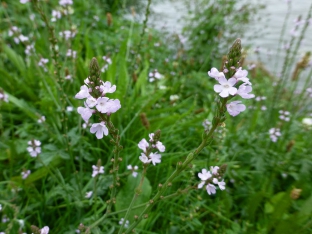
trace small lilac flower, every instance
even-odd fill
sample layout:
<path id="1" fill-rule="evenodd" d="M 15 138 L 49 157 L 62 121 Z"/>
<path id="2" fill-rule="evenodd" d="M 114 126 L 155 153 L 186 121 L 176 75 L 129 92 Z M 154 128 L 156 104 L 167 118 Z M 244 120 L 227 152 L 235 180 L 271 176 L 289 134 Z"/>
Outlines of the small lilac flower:
<path id="1" fill-rule="evenodd" d="M 149 137 L 150 140 L 148 141 L 153 142 L 154 140 L 154 133 L 150 133 L 149 136 Z"/>
<path id="2" fill-rule="evenodd" d="M 221 78 L 225 78 L 225 76 L 223 72 L 219 72 L 217 68 L 213 67 L 209 72 L 208 70 L 208 74 L 211 78 L 215 78 L 217 81 Z"/>
<path id="3" fill-rule="evenodd" d="M 208 130 L 210 125 L 211 125 L 211 122 L 207 119 L 206 119 L 202 122 L 202 126 L 203 126 L 205 130 Z"/>
<path id="4" fill-rule="evenodd" d="M 149 157 L 153 165 L 155 166 L 156 164 L 161 162 L 161 155 L 157 153 L 150 153 Z"/>
<path id="5" fill-rule="evenodd" d="M 227 109 L 227 110 L 231 116 L 235 116 L 238 115 L 238 114 L 246 109 L 246 106 L 243 104 L 241 104 L 241 101 L 234 101 L 226 105 Z"/>
<path id="6" fill-rule="evenodd" d="M 68 57 L 76 58 L 77 52 L 78 51 L 74 51 L 70 49 L 69 48 L 66 54 L 67 58 Z"/>
<path id="7" fill-rule="evenodd" d="M 99 112 L 103 113 L 107 113 L 107 104 L 109 100 L 109 98 L 105 97 L 101 97 L 97 99 L 97 103 L 96 108 Z"/>
<path id="8" fill-rule="evenodd" d="M 86 85 L 82 85 L 84 86 L 81 86 L 80 90 L 75 96 L 76 99 L 81 99 L 88 98 L 90 96 L 89 89 Z"/>
<path id="9" fill-rule="evenodd" d="M 143 139 L 138 143 L 138 147 L 142 150 L 144 151 L 142 152 L 146 152 L 148 147 L 149 147 L 149 143 L 145 140 L 147 139 Z"/>
<path id="10" fill-rule="evenodd" d="M 20 0 L 20 3 L 25 4 L 29 2 L 29 0 Z"/>
<path id="11" fill-rule="evenodd" d="M 206 187 L 206 190 L 209 195 L 217 193 L 216 192 L 216 187 L 212 184 L 208 183 Z"/>
<path id="12" fill-rule="evenodd" d="M 65 38 L 65 40 L 67 40 L 71 38 L 74 38 L 76 34 L 77 33 L 68 30 L 64 30 L 66 31 L 60 32 L 59 33 L 60 36 Z"/>
<path id="13" fill-rule="evenodd" d="M 234 78 L 230 78 L 228 81 L 226 78 L 222 77 L 218 80 L 220 84 L 221 85 L 214 85 L 214 91 L 218 93 L 219 93 L 220 96 L 224 98 L 228 97 L 230 94 L 233 95 L 235 95 L 237 92 L 237 88 L 233 87 L 236 83 L 236 79 Z"/>
<path id="14" fill-rule="evenodd" d="M 104 122 L 100 122 L 102 123 L 98 123 L 92 124 L 92 125 L 90 129 L 91 134 L 92 133 L 96 133 L 97 140 L 98 139 L 102 139 L 104 134 L 106 136 L 107 136 L 109 132 L 108 133 L 108 128 L 106 126 Z"/>
<path id="15" fill-rule="evenodd" d="M 97 105 L 97 99 L 93 98 L 95 97 L 89 96 L 86 101 L 87 106 L 90 108 L 92 108 Z"/>
<path id="16" fill-rule="evenodd" d="M 42 228 L 40 234 L 48 234 L 49 232 L 49 228 L 50 227 L 46 226 Z"/>
<path id="17" fill-rule="evenodd" d="M 138 170 L 138 166 L 135 165 L 133 168 L 132 165 L 128 165 L 127 168 L 127 169 L 132 171 L 132 175 L 133 177 L 137 177 L 138 173 L 139 172 L 135 172 Z"/>
<path id="18" fill-rule="evenodd" d="M 164 152 L 165 150 L 165 146 L 161 143 L 163 142 L 157 141 L 156 146 L 156 147 L 160 152 Z"/>
<path id="19" fill-rule="evenodd" d="M 62 18 L 60 17 L 62 16 L 60 11 L 52 10 L 52 16 L 51 21 L 54 22 L 58 19 Z"/>
<path id="20" fill-rule="evenodd" d="M 29 44 L 31 45 L 26 45 L 25 52 L 26 55 L 30 55 L 31 53 L 31 51 L 35 51 L 34 44 Z"/>
<path id="21" fill-rule="evenodd" d="M 218 181 L 218 179 L 217 178 L 213 178 L 213 183 L 218 185 L 220 189 L 220 190 L 224 190 L 225 188 L 226 183 L 222 180 L 223 181 Z"/>
<path id="22" fill-rule="evenodd" d="M 211 166 L 210 169 L 213 175 L 217 175 L 218 173 L 219 167 L 217 166 L 213 166 L 215 167 Z"/>
<path id="23" fill-rule="evenodd" d="M 154 71 L 149 73 L 149 81 L 152 82 L 156 80 L 159 80 L 163 78 L 163 75 L 160 74 L 156 68 Z"/>
<path id="24" fill-rule="evenodd" d="M 21 172 L 22 179 L 26 179 L 30 174 L 31 172 L 32 171 L 29 170 Z"/>
<path id="25" fill-rule="evenodd" d="M 99 166 L 93 165 L 92 168 L 93 169 L 92 176 L 93 177 L 97 176 L 99 174 L 104 174 L 104 167 L 103 166 Z"/>
<path id="26" fill-rule="evenodd" d="M 239 95 L 243 98 L 246 99 L 254 98 L 256 96 L 253 94 L 248 94 L 252 91 L 252 87 L 250 86 L 246 86 L 246 84 L 241 84 L 243 85 L 240 85 L 238 90 L 237 93 Z"/>
<path id="27" fill-rule="evenodd" d="M 111 82 L 107 81 L 104 83 L 102 83 L 104 84 L 100 86 L 100 90 L 104 96 L 106 93 L 114 93 L 116 90 L 116 85 L 113 85 L 112 87 Z"/>
<path id="28" fill-rule="evenodd" d="M 73 4 L 73 0 L 59 0 L 59 5 L 63 6 L 72 5 Z"/>
<path id="29" fill-rule="evenodd" d="M 151 158 L 150 160 L 144 153 L 141 153 L 141 157 L 140 155 L 139 158 L 142 163 L 147 164 L 151 162 Z"/>
<path id="30" fill-rule="evenodd" d="M 88 191 L 90 192 L 86 192 L 85 198 L 87 198 L 87 199 L 91 197 L 93 193 L 93 191 Z M 94 176 L 93 175 L 93 177 L 94 177 Z"/>
<path id="31" fill-rule="evenodd" d="M 286 121 L 287 123 L 290 119 L 290 112 L 281 110 L 279 112 L 280 116 L 279 117 L 280 119 Z"/>
<path id="32" fill-rule="evenodd" d="M 67 106 L 66 109 L 67 112 L 71 112 L 75 109 L 71 106 Z"/>
<path id="33" fill-rule="evenodd" d="M 270 137 L 272 141 L 272 142 L 276 142 L 281 135 L 280 129 L 278 128 L 271 128 L 269 131 Z"/>
<path id="34" fill-rule="evenodd" d="M 202 170 L 201 174 L 199 171 L 198 176 L 202 181 L 206 181 L 207 180 L 212 176 L 210 171 L 207 171 L 207 169 L 202 169 Z"/>
<path id="35" fill-rule="evenodd" d="M 81 116 L 85 122 L 88 122 L 93 113 L 93 110 L 87 107 L 79 107 L 78 106 L 77 111 Z"/>
<path id="36" fill-rule="evenodd" d="M 114 113 L 120 109 L 121 107 L 120 101 L 117 99 L 112 99 L 108 101 L 106 107 L 106 113 L 109 114 Z"/>

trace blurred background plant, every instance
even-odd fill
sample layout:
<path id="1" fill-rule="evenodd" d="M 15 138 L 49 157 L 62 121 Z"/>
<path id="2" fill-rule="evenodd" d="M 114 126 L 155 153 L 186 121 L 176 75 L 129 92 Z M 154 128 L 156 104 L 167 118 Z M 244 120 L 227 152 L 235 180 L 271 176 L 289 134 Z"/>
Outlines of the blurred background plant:
<path id="1" fill-rule="evenodd" d="M 23 4 L 18 1 L 1 1 L 0 82 L 0 213 L 1 217 L 0 230 L 6 233 L 30 232 L 30 225 L 49 226 L 52 233 L 72 233 L 84 230 L 102 217 L 106 208 L 112 177 L 109 172 L 111 168 L 112 148 L 108 137 L 98 141 L 76 111 L 81 102 L 73 98 L 88 75 L 88 66 L 93 56 L 98 59 L 102 72 L 101 79 L 117 85 L 117 91 L 110 97 L 120 99 L 122 108 L 111 117 L 121 136 L 121 143 L 124 147 L 119 170 L 121 184 L 114 211 L 124 208 L 129 204 L 141 175 L 140 152 L 136 144 L 151 132 L 161 129 L 161 138 L 166 148 L 160 165 L 148 169 L 143 192 L 137 201 L 143 203 L 148 201 L 175 168 L 177 162 L 182 161 L 190 150 L 197 146 L 204 128 L 208 128 L 213 115 L 215 95 L 212 79 L 206 75 L 213 65 L 220 69 L 223 57 L 235 37 L 242 37 L 246 27 L 255 20 L 254 16 L 261 6 L 240 4 L 236 1 L 217 1 L 198 1 L 190 25 L 185 28 L 188 46 L 183 44 L 184 38 L 176 36 L 167 37 L 161 32 L 149 27 L 143 28 L 140 18 L 144 18 L 146 3 L 142 1 L 100 1 L 91 3 L 87 1 L 75 1 L 73 5 L 60 5 L 58 1 L 42 1 Z M 310 58 L 307 54 L 303 61 L 285 57 L 286 65 L 282 79 L 277 78 L 276 71 L 268 71 L 259 63 L 245 63 L 243 68 L 248 68 L 256 98 L 245 102 L 249 109 L 235 117 L 228 117 L 225 125 L 220 126 L 212 144 L 201 153 L 187 172 L 175 180 L 166 195 L 172 194 L 200 182 L 197 175 L 201 168 L 225 164 L 229 165 L 225 177 L 228 189 L 209 197 L 205 191 L 190 190 L 173 195 L 156 206 L 136 229 L 140 233 L 311 233 L 312 229 L 312 185 L 311 130 L 312 114 L 310 100 L 312 91 Z M 126 213 L 114 213 L 94 228 L 91 233 L 116 233 L 120 226 L 119 222 Z M 97 179 L 91 177 L 93 165 L 97 164 L 99 158 L 106 172 Z M 28 141 L 40 140 L 37 158 L 30 157 Z M 302 36 L 293 39 L 292 45 L 298 45 L 310 28 L 307 21 L 307 28 L 301 27 Z M 127 165 L 139 165 L 138 177 L 134 178 Z M 290 66 L 299 63 L 296 70 L 286 70 Z M 298 83 L 303 81 L 305 86 L 298 90 Z M 303 19 L 311 19 L 311 11 Z M 140 8 L 143 16 L 136 14 Z M 132 11 L 127 7 L 138 6 Z M 144 29 L 144 38 L 140 38 Z"/>

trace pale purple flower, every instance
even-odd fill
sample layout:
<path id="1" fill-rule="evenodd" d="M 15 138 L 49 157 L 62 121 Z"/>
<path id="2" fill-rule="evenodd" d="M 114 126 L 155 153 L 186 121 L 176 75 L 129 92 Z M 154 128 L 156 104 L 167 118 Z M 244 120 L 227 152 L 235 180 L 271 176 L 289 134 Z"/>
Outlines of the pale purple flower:
<path id="1" fill-rule="evenodd" d="M 157 141 L 156 146 L 156 147 L 160 152 L 164 152 L 165 150 L 165 146 L 161 143 L 163 142 Z"/>
<path id="2" fill-rule="evenodd" d="M 104 167 L 102 166 L 97 166 L 93 165 L 92 168 L 93 169 L 92 176 L 93 177 L 97 176 L 99 174 L 104 174 Z"/>
<path id="3" fill-rule="evenodd" d="M 29 147 L 27 147 L 27 151 L 30 153 L 31 157 L 37 157 L 37 155 L 41 153 L 41 146 L 40 148 L 41 142 L 38 140 L 31 140 L 33 141 L 28 141 L 28 143 Z"/>
<path id="4" fill-rule="evenodd" d="M 233 87 L 236 83 L 236 79 L 234 78 L 230 78 L 228 81 L 226 78 L 222 77 L 218 80 L 220 84 L 221 85 L 214 85 L 214 91 L 218 93 L 219 93 L 220 96 L 224 98 L 228 97 L 230 94 L 233 95 L 235 95 L 237 92 L 237 88 Z"/>
<path id="5" fill-rule="evenodd" d="M 216 79 L 217 81 L 221 78 L 225 78 L 225 76 L 223 72 L 219 72 L 217 68 L 213 67 L 209 72 L 208 70 L 208 75 L 212 78 Z"/>
<path id="6" fill-rule="evenodd" d="M 226 105 L 227 109 L 227 110 L 231 116 L 235 116 L 238 115 L 238 114 L 246 109 L 246 106 L 243 104 L 241 104 L 241 101 L 234 101 Z"/>
<path id="7" fill-rule="evenodd" d="M 26 179 L 30 174 L 31 172 L 32 171 L 29 170 L 21 172 L 22 179 Z"/>
<path id="8" fill-rule="evenodd" d="M 111 99 L 107 102 L 106 109 L 106 113 L 109 114 L 114 113 L 120 109 L 121 107 L 120 101 L 117 99 Z"/>
<path id="9" fill-rule="evenodd" d="M 97 103 L 96 108 L 99 112 L 103 113 L 107 113 L 107 104 L 109 100 L 109 98 L 105 97 L 101 97 L 97 99 Z"/>
<path id="10" fill-rule="evenodd" d="M 84 120 L 86 122 L 88 122 L 93 113 L 93 110 L 87 107 L 79 107 L 78 106 L 77 111 L 81 116 Z"/>
<path id="11" fill-rule="evenodd" d="M 144 151 L 142 152 L 146 152 L 146 151 L 149 146 L 149 143 L 145 140 L 147 139 L 143 139 L 138 143 L 138 147 L 142 150 Z"/>
<path id="12" fill-rule="evenodd" d="M 93 191 L 88 191 L 90 192 L 86 192 L 85 198 L 89 199 L 92 195 L 93 193 Z M 94 176 L 93 175 L 93 177 L 94 177 Z"/>
<path id="13" fill-rule="evenodd" d="M 21 42 L 24 42 L 29 40 L 29 38 L 21 34 L 22 35 L 18 35 L 20 36 L 18 37 Z"/>
<path id="14" fill-rule="evenodd" d="M 42 228 L 40 234 L 48 234 L 49 232 L 49 228 L 50 227 L 46 226 Z"/>
<path id="15" fill-rule="evenodd" d="M 218 185 L 220 189 L 220 190 L 224 190 L 225 188 L 226 183 L 222 180 L 223 181 L 218 181 L 218 179 L 217 178 L 213 178 L 213 183 Z"/>
<path id="16" fill-rule="evenodd" d="M 47 71 L 47 69 L 45 65 L 46 64 L 49 62 L 49 59 L 41 58 L 38 63 L 38 67 L 39 66 L 43 68 L 46 73 Z"/>
<path id="17" fill-rule="evenodd" d="M 66 31 L 60 32 L 59 33 L 60 36 L 65 38 L 65 40 L 67 40 L 71 38 L 74 38 L 76 34 L 77 33 L 68 30 L 64 30 Z"/>
<path id="18" fill-rule="evenodd" d="M 154 141 L 154 133 L 150 133 L 149 136 L 149 140 L 150 142 Z"/>
<path id="19" fill-rule="evenodd" d="M 76 99 L 81 99 L 88 98 L 90 96 L 89 89 L 86 85 L 84 85 L 80 87 L 80 90 L 75 96 Z"/>
<path id="20" fill-rule="evenodd" d="M 272 142 L 276 142 L 281 135 L 280 129 L 278 128 L 271 128 L 269 131 L 270 137 Z"/>
<path id="21" fill-rule="evenodd" d="M 150 160 L 144 153 L 141 153 L 141 156 L 139 156 L 140 161 L 145 164 L 150 163 L 151 162 L 151 158 Z"/>
<path id="22" fill-rule="evenodd" d="M 205 119 L 202 124 L 202 125 L 206 131 L 207 129 L 208 131 L 210 124 L 211 126 L 211 122 L 207 119 Z"/>
<path id="23" fill-rule="evenodd" d="M 25 4 L 29 2 L 29 0 L 20 0 L 20 3 Z"/>
<path id="24" fill-rule="evenodd" d="M 78 52 L 70 49 L 69 48 L 66 54 L 67 58 L 68 57 L 76 58 L 77 53 Z"/>
<path id="25" fill-rule="evenodd" d="M 138 173 L 139 172 L 135 172 L 138 170 L 138 166 L 135 165 L 134 168 L 132 165 L 128 165 L 127 168 L 127 169 L 132 171 L 132 175 L 133 177 L 137 177 Z"/>
<path id="26" fill-rule="evenodd" d="M 281 110 L 279 112 L 280 116 L 279 117 L 280 119 L 286 121 L 287 123 L 290 119 L 290 112 Z"/>
<path id="27" fill-rule="evenodd" d="M 108 56 L 104 56 L 102 57 L 105 62 L 109 64 L 113 64 L 112 63 L 111 57 L 110 59 Z"/>
<path id="28" fill-rule="evenodd" d="M 71 0 L 59 0 L 59 5 L 63 6 L 72 5 L 73 3 L 73 1 Z"/>
<path id="29" fill-rule="evenodd" d="M 107 136 L 109 132 L 108 133 L 108 128 L 106 126 L 104 122 L 100 122 L 102 123 L 98 123 L 92 124 L 92 125 L 90 129 L 90 132 L 94 134 L 95 132 L 96 134 L 97 139 L 102 139 L 104 134 L 106 136 Z"/>
<path id="30" fill-rule="evenodd" d="M 241 84 L 239 87 L 238 91 L 237 89 L 237 94 L 241 96 L 242 98 L 247 99 L 253 98 L 256 96 L 253 94 L 248 94 L 252 91 L 252 87 L 250 86 L 245 85 L 247 84 Z"/>
<path id="31" fill-rule="evenodd" d="M 250 84 L 248 77 L 247 79 L 248 71 L 246 70 L 242 70 L 241 66 L 236 72 L 233 77 L 237 79 L 237 81 L 241 81 L 245 83 L 246 84 L 251 85 L 251 82 Z"/>
<path id="32" fill-rule="evenodd" d="M 25 53 L 26 55 L 30 55 L 32 50 L 33 52 L 35 49 L 33 44 L 28 44 L 30 45 L 26 45 Z"/>
<path id="33" fill-rule="evenodd" d="M 206 190 L 209 195 L 217 193 L 216 192 L 216 187 L 212 184 L 208 183 L 206 187 Z"/>
<path id="34" fill-rule="evenodd" d="M 8 102 L 8 95 L 3 92 L 2 93 L 0 89 L 0 101 L 3 100 L 4 102 Z"/>
<path id="35" fill-rule="evenodd" d="M 161 162 L 161 155 L 157 153 L 150 153 L 149 157 L 153 165 L 155 166 L 156 164 Z"/>
<path id="36" fill-rule="evenodd" d="M 201 170 L 203 171 L 198 173 L 198 177 L 203 181 L 206 181 L 207 180 L 212 176 L 210 171 L 207 171 L 207 169 L 203 169 Z"/>
<path id="37" fill-rule="evenodd" d="M 179 98 L 179 96 L 177 95 L 170 95 L 169 100 L 172 102 L 174 102 L 178 100 Z"/>
<path id="38" fill-rule="evenodd" d="M 210 169 L 213 175 L 217 175 L 218 173 L 219 167 L 217 166 L 211 166 Z"/>
<path id="39" fill-rule="evenodd" d="M 104 96 L 106 93 L 114 93 L 116 90 L 116 85 L 113 85 L 112 87 L 111 82 L 107 81 L 102 85 L 100 86 L 100 90 Z"/>
<path id="40" fill-rule="evenodd" d="M 93 98 L 95 97 L 89 96 L 86 101 L 86 105 L 90 108 L 92 108 L 97 105 L 97 99 Z"/>
<path id="41" fill-rule="evenodd" d="M 71 112 L 75 109 L 71 106 L 67 106 L 66 109 L 67 112 Z"/>
<path id="42" fill-rule="evenodd" d="M 157 69 L 153 70 L 155 71 L 149 72 L 149 81 L 152 82 L 156 80 L 159 80 L 163 78 L 163 75 L 160 74 Z"/>

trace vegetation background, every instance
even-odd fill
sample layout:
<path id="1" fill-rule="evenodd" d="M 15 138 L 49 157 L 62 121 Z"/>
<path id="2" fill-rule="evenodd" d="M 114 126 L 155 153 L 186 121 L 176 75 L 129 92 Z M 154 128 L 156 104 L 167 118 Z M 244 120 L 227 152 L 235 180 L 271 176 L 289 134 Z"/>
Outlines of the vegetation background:
<path id="1" fill-rule="evenodd" d="M 126 165 L 137 165 L 141 168 L 137 143 L 160 128 L 162 141 L 166 147 L 161 164 L 149 168 L 138 203 L 148 202 L 151 196 L 157 192 L 158 184 L 163 183 L 175 168 L 177 163 L 200 143 L 204 120 L 211 121 L 215 107 L 214 81 L 206 75 L 212 67 L 221 68 L 222 60 L 235 38 L 242 37 L 245 28 L 254 20 L 262 6 L 230 0 L 211 1 L 207 0 L 198 1 L 198 10 L 192 13 L 183 35 L 169 35 L 146 26 L 146 21 L 150 15 L 149 1 L 74 1 L 73 5 L 61 6 L 59 1 L 33 1 L 23 4 L 19 1 L 1 1 L 0 44 L 0 130 L 0 191 L 1 217 L 0 230 L 7 234 L 30 233 L 30 225 L 50 226 L 50 233 L 76 233 L 81 222 L 86 228 L 97 222 L 104 214 L 110 196 L 112 147 L 108 137 L 98 140 L 85 128 L 76 108 L 82 105 L 80 100 L 73 98 L 89 73 L 88 66 L 93 57 L 97 58 L 101 67 L 107 66 L 101 76 L 102 80 L 116 84 L 117 90 L 111 97 L 120 99 L 122 107 L 111 119 L 120 132 L 123 149 L 119 171 L 121 184 L 112 214 L 102 222 L 94 226 L 90 233 L 118 233 L 120 219 L 125 216 L 125 212 L 117 212 L 127 207 L 131 200 L 140 177 L 134 178 Z M 177 178 L 167 192 L 168 197 L 154 207 L 147 217 L 136 229 L 137 233 L 277 233 L 312 233 L 312 210 L 311 103 L 311 81 L 312 73 L 309 50 L 298 62 L 295 55 L 310 26 L 311 10 L 301 17 L 304 22 L 298 28 L 299 36 L 286 38 L 289 42 L 280 78 L 275 76 L 276 71 L 268 71 L 259 63 L 245 63 L 243 67 L 248 69 L 256 98 L 245 102 L 249 109 L 235 117 L 228 116 L 225 124 L 219 128 L 210 146 L 206 147 L 184 174 Z M 204 191 L 189 188 L 200 182 L 197 175 L 201 169 L 223 164 L 228 165 L 225 176 L 226 190 L 210 196 Z M 31 158 L 27 149 L 27 142 L 33 139 L 41 140 L 42 151 L 37 158 Z M 92 165 L 96 165 L 100 158 L 106 172 L 97 179 L 92 178 Z M 153 83 L 148 82 L 149 72 L 157 69 L 165 78 Z M 270 128 L 280 128 L 281 135 L 276 142 L 272 142 L 269 132 Z M 61 11 L 61 17 L 53 21 L 52 10 Z M 248 42 L 243 41 L 244 53 L 248 58 Z M 28 170 L 32 172 L 26 179 L 22 179 L 21 173 Z M 67 29 L 75 36 L 67 38 L 63 34 Z M 290 120 L 286 121 L 282 111 L 288 111 Z M 94 191 L 91 198 L 85 197 L 87 191 Z M 48 60 L 47 64 L 38 63 L 43 58 Z M 10 34 L 14 25 L 20 29 Z M 4 99 L 4 94 L 8 95 L 8 103 Z M 134 222 L 133 214 L 128 221 Z M 40 123 L 42 116 L 47 120 Z M 20 38 L 18 45 L 14 38 Z M 28 37 L 25 41 L 20 35 Z"/>

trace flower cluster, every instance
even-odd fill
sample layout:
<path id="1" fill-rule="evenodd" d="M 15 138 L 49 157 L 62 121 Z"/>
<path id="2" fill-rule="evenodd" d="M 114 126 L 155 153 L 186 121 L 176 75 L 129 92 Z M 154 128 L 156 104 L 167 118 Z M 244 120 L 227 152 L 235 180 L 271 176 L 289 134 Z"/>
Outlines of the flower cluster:
<path id="1" fill-rule="evenodd" d="M 60 32 L 59 33 L 60 36 L 65 38 L 65 40 L 67 40 L 71 38 L 74 38 L 76 34 L 77 33 L 68 30 L 64 30 L 66 31 Z"/>
<path id="2" fill-rule="evenodd" d="M 90 192 L 86 192 L 85 198 L 89 199 L 89 197 L 90 199 L 93 193 L 93 191 L 88 191 Z"/>
<path id="3" fill-rule="evenodd" d="M 159 140 L 160 136 L 160 132 L 158 130 L 155 135 L 154 133 L 149 134 L 149 139 L 150 137 L 149 143 L 146 139 L 142 139 L 138 144 L 138 147 L 142 150 L 143 150 L 140 157 L 139 158 L 142 163 L 147 164 L 151 163 L 155 166 L 156 164 L 161 162 L 161 155 L 156 151 L 157 152 L 153 152 L 151 151 L 157 150 L 160 152 L 164 152 L 165 150 L 165 146 Z"/>
<path id="4" fill-rule="evenodd" d="M 255 98 L 255 95 L 250 93 L 252 90 L 252 85 L 248 78 L 247 79 L 248 71 L 244 70 L 240 67 L 238 68 L 233 76 L 227 80 L 224 73 L 228 73 L 228 69 L 224 69 L 224 72 L 219 72 L 217 68 L 212 68 L 208 73 L 209 76 L 213 78 L 220 83 L 214 86 L 214 91 L 218 93 L 222 98 L 226 98 L 230 96 L 234 96 L 238 95 L 245 99 Z M 235 101 L 227 104 L 227 109 L 230 115 L 235 116 L 246 109 L 246 106 L 239 101 Z M 239 84 L 238 89 L 236 86 Z"/>
<path id="5" fill-rule="evenodd" d="M 129 220 L 126 220 L 124 226 L 126 228 L 128 228 L 129 224 Z M 124 222 L 124 218 L 121 218 L 120 222 L 119 220 L 119 225 L 122 225 Z"/>
<path id="6" fill-rule="evenodd" d="M 39 66 L 43 68 L 46 73 L 47 71 L 47 69 L 45 65 L 46 64 L 49 62 L 49 59 L 41 58 L 38 63 L 38 67 Z"/>
<path id="7" fill-rule="evenodd" d="M 69 49 L 68 50 L 66 54 L 67 58 L 68 57 L 76 58 L 77 54 L 77 51 L 76 51 Z"/>
<path id="8" fill-rule="evenodd" d="M 73 4 L 73 0 L 60 0 L 59 3 L 59 5 L 63 6 L 72 5 Z"/>
<path id="9" fill-rule="evenodd" d="M 155 70 L 154 70 L 151 72 L 149 72 L 149 82 L 154 82 L 155 80 L 159 80 L 163 78 L 163 75 L 160 74 L 156 68 Z"/>
<path id="10" fill-rule="evenodd" d="M 276 142 L 281 135 L 280 129 L 278 128 L 271 128 L 269 131 L 270 137 L 272 141 L 272 142 Z"/>
<path id="11" fill-rule="evenodd" d="M 225 188 L 226 183 L 222 180 L 223 181 L 220 181 L 222 176 L 221 177 L 222 172 L 220 172 L 220 168 L 217 166 L 213 167 L 210 167 L 210 171 L 209 171 L 206 169 L 202 169 L 202 172 L 198 173 L 198 177 L 201 179 L 201 183 L 198 184 L 198 189 L 203 188 L 204 184 L 206 186 L 206 190 L 209 195 L 217 193 L 216 192 L 216 186 L 214 185 L 218 185 L 220 189 L 220 190 L 224 190 Z"/>
<path id="12" fill-rule="evenodd" d="M 281 110 L 280 109 L 279 114 L 280 114 L 279 119 L 283 120 L 287 122 L 290 120 L 290 112 Z"/>
<path id="13" fill-rule="evenodd" d="M 37 157 L 37 155 L 41 153 L 41 146 L 40 148 L 41 142 L 38 140 L 30 140 L 32 141 L 28 141 L 28 145 L 30 146 L 27 147 L 27 151 L 30 153 L 31 157 Z"/>
<path id="14" fill-rule="evenodd" d="M 88 77 L 85 81 L 85 85 L 81 86 L 80 90 L 75 96 L 75 98 L 80 99 L 86 99 L 85 103 L 85 107 L 78 107 L 77 110 L 86 123 L 88 122 L 91 116 L 96 113 L 100 114 L 102 120 L 104 120 L 99 123 L 93 123 L 89 131 L 96 134 L 97 139 L 102 139 L 104 135 L 108 136 L 108 129 L 105 122 L 105 118 L 104 114 L 108 116 L 113 113 L 114 113 L 121 108 L 120 100 L 116 99 L 110 99 L 104 96 L 109 93 L 114 93 L 116 90 L 116 86 L 111 84 L 109 81 L 104 82 L 100 80 L 97 80 L 100 85 L 96 85 L 92 80 L 91 82 Z"/>
<path id="15" fill-rule="evenodd" d="M 51 21 L 54 22 L 58 20 L 56 19 L 61 19 L 62 15 L 60 11 L 52 10 L 52 16 Z"/>

